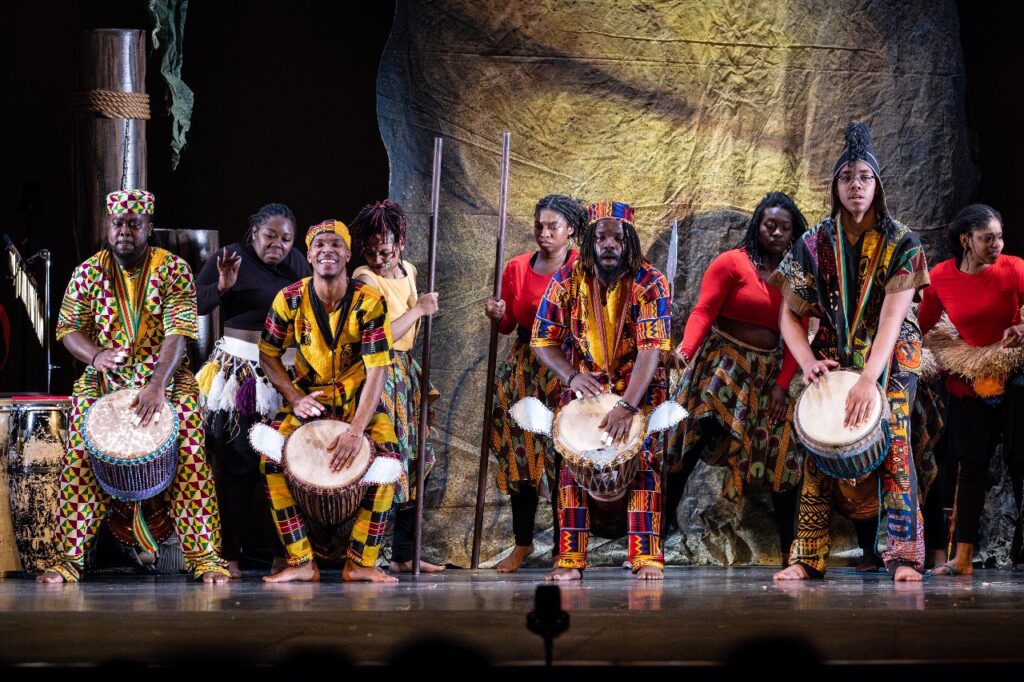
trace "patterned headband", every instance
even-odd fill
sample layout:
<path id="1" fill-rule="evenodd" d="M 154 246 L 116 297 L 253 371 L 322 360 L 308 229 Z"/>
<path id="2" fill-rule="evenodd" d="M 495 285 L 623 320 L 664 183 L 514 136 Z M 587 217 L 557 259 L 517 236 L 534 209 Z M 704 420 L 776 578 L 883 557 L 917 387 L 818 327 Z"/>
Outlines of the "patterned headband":
<path id="1" fill-rule="evenodd" d="M 632 225 L 634 224 L 634 209 L 627 204 L 619 202 L 596 202 L 588 206 L 589 226 L 593 225 L 600 220 L 606 218 L 614 219 Z"/>
<path id="2" fill-rule="evenodd" d="M 341 221 L 333 219 L 328 219 L 312 226 L 308 230 L 305 239 L 307 250 L 311 248 L 312 241 L 317 236 L 324 233 L 334 233 L 340 236 L 344 241 L 347 248 L 351 249 L 351 239 L 348 227 Z"/>
<path id="3" fill-rule="evenodd" d="M 155 199 L 153 194 L 147 191 L 139 189 L 117 190 L 108 194 L 106 198 L 106 205 L 109 215 L 138 214 L 153 215 L 155 206 Z"/>

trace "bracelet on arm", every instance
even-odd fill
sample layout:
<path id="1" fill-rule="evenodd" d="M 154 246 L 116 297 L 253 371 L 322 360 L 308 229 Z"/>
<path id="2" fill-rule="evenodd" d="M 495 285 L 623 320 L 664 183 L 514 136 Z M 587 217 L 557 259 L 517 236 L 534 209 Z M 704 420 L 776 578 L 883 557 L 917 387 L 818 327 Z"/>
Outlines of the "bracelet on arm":
<path id="1" fill-rule="evenodd" d="M 581 373 L 578 371 L 573 371 L 568 377 L 565 382 L 566 387 L 571 387 L 571 382 Z"/>
<path id="2" fill-rule="evenodd" d="M 623 398 L 620 398 L 616 403 L 616 407 L 621 407 L 627 410 L 633 414 L 638 414 L 638 408 L 627 401 Z"/>
<path id="3" fill-rule="evenodd" d="M 100 354 L 106 349 L 100 349 L 92 358 L 89 365 L 95 367 L 95 361 L 99 354 Z"/>

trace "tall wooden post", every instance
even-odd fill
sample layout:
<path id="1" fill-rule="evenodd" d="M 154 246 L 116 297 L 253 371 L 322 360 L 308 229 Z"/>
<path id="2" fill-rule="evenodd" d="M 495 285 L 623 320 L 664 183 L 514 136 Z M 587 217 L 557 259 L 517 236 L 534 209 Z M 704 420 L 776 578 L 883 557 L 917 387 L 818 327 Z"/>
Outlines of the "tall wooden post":
<path id="1" fill-rule="evenodd" d="M 148 100 L 145 96 L 145 34 L 142 30 L 100 29 L 86 33 L 80 47 L 78 90 L 73 99 L 75 114 L 73 159 L 74 227 L 79 247 L 85 250 L 79 257 L 92 253 L 106 241 L 107 221 L 104 199 L 109 192 L 122 188 L 147 188 L 146 120 L 149 116 Z"/>

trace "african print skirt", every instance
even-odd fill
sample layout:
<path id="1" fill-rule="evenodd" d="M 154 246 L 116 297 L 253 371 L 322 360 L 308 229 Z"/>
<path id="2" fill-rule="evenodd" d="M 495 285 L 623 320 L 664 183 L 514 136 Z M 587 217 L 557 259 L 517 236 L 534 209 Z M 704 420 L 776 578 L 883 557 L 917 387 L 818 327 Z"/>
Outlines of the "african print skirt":
<path id="1" fill-rule="evenodd" d="M 771 389 L 781 364 L 782 351 L 766 351 L 747 346 L 713 328 L 690 364 L 672 395 L 691 415 L 678 429 L 671 451 L 676 454 L 675 462 L 701 441 L 703 420 L 716 419 L 726 434 L 716 445 L 701 454 L 709 465 L 729 466 L 733 474 L 726 479 L 726 491 L 739 494 L 749 487 L 781 492 L 794 488 L 800 482 L 802 457 L 792 430 L 792 421 L 795 401 L 791 399 L 785 419 L 773 425 L 769 423 L 767 415 Z"/>
<path id="2" fill-rule="evenodd" d="M 416 492 L 416 467 L 420 413 L 420 379 L 421 367 L 410 352 L 395 351 L 393 364 L 389 366 L 382 397 L 385 407 L 393 422 L 399 450 L 402 455 L 402 476 L 395 484 L 394 505 L 400 505 L 414 501 Z M 436 458 L 429 437 L 428 430 L 425 448 L 424 477 L 428 476 Z M 430 404 L 439 397 L 439 392 L 431 386 L 429 397 Z"/>
<path id="3" fill-rule="evenodd" d="M 554 450 L 550 438 L 526 432 L 518 426 L 509 413 L 511 406 L 525 397 L 535 397 L 552 410 L 558 407 L 562 386 L 558 378 L 539 361 L 529 343 L 517 338 L 505 361 L 498 366 L 496 373 L 496 392 L 492 415 L 491 453 L 497 458 L 498 468 L 496 480 L 499 489 L 503 494 L 517 493 L 521 484 L 531 484 L 542 498 L 550 499 L 550 484 L 554 479 Z"/>

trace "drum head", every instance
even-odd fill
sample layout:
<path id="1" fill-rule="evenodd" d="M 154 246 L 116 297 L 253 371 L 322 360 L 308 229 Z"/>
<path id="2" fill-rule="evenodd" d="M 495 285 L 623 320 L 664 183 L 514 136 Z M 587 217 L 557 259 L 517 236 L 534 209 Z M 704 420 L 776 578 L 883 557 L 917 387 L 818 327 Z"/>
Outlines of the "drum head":
<path id="1" fill-rule="evenodd" d="M 860 377 L 858 373 L 847 370 L 835 370 L 815 384 L 808 386 L 799 398 L 794 417 L 803 433 L 809 438 L 821 444 L 835 446 L 840 446 L 857 441 L 873 431 L 877 426 L 882 414 L 882 406 L 880 390 L 874 393 L 874 401 L 867 420 L 858 427 L 844 427 L 846 397 Z"/>
<path id="2" fill-rule="evenodd" d="M 369 468 L 371 457 L 370 445 L 365 436 L 361 436 L 361 447 L 353 461 L 342 471 L 335 472 L 330 470 L 329 465 L 328 447 L 337 436 L 349 431 L 349 423 L 331 419 L 322 419 L 304 424 L 294 431 L 287 440 L 284 451 L 284 465 L 293 478 L 306 484 L 321 488 L 343 488 L 359 481 Z"/>
<path id="3" fill-rule="evenodd" d="M 109 394 L 97 400 L 89 409 L 85 418 L 86 439 L 98 451 L 111 458 L 129 460 L 145 457 L 157 451 L 171 439 L 176 429 L 176 416 L 170 404 L 165 400 L 154 418 L 144 427 L 134 424 L 135 411 L 130 407 L 140 389 L 122 389 Z"/>
<path id="4" fill-rule="evenodd" d="M 637 415 L 632 420 L 629 434 L 626 443 L 610 448 L 602 440 L 605 430 L 597 427 L 608 412 L 613 409 L 620 396 L 608 392 L 596 398 L 582 398 L 573 400 L 560 410 L 555 419 L 556 424 L 557 442 L 565 456 L 585 456 L 599 460 L 594 462 L 604 465 L 611 462 L 618 453 L 632 448 L 643 436 L 644 420 Z"/>

